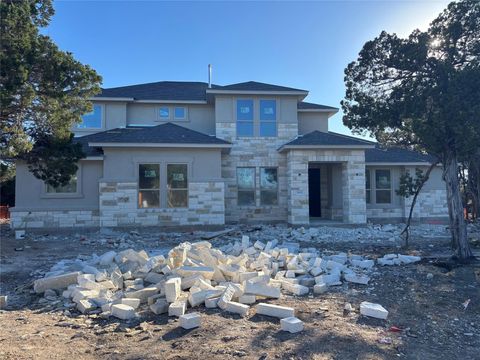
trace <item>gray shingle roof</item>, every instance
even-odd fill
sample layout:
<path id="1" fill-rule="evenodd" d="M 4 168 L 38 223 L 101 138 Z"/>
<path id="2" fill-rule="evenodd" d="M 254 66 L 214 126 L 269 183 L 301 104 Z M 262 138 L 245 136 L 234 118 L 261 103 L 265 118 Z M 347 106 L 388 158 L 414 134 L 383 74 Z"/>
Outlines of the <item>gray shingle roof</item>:
<path id="1" fill-rule="evenodd" d="M 318 104 L 306 102 L 299 102 L 297 108 L 300 110 L 327 110 L 338 111 L 339 109 L 334 107 Z"/>
<path id="2" fill-rule="evenodd" d="M 387 148 L 383 148 L 378 145 L 373 149 L 366 149 L 365 154 L 365 159 L 366 163 L 421 163 L 423 162 L 427 164 L 432 163 L 435 159 L 433 156 L 402 148 L 391 147 Z"/>
<path id="3" fill-rule="evenodd" d="M 96 156 L 103 156 L 103 150 L 100 148 L 94 147 L 90 147 L 88 144 L 88 137 L 90 136 L 81 136 L 83 137 L 74 138 L 74 142 L 80 143 L 82 145 L 82 149 L 85 154 L 87 157 Z"/>
<path id="4" fill-rule="evenodd" d="M 116 97 L 133 98 L 137 100 L 162 100 L 185 101 L 206 101 L 206 89 L 208 88 L 208 84 L 203 82 L 189 82 L 167 81 L 150 83 L 126 86 L 104 89 L 95 97 Z M 212 85 L 212 88 L 218 88 L 218 85 Z"/>
<path id="5" fill-rule="evenodd" d="M 224 86 L 218 86 L 217 89 L 220 90 L 248 91 L 284 91 L 307 92 L 306 90 L 276 85 L 264 83 L 253 81 L 249 81 L 247 82 L 238 83 Z"/>
<path id="6" fill-rule="evenodd" d="M 136 100 L 150 100 L 183 101 L 206 101 L 206 91 L 208 88 L 208 84 L 204 82 L 163 81 L 159 82 L 150 83 L 126 86 L 102 89 L 101 93 L 94 97 L 99 98 L 112 97 L 117 98 L 132 98 Z M 304 90 L 263 83 L 250 81 L 247 82 L 222 86 L 212 84 L 211 90 L 248 91 L 296 91 L 307 92 Z"/>
<path id="7" fill-rule="evenodd" d="M 309 133 L 302 136 L 298 136 L 297 138 L 283 145 L 284 146 L 370 146 L 375 145 L 375 143 L 345 135 L 335 133 L 331 132 L 326 132 L 314 131 Z"/>
<path id="8" fill-rule="evenodd" d="M 166 144 L 181 144 L 216 145 L 229 145 L 230 143 L 224 140 L 211 136 L 171 123 L 167 123 L 151 127 L 141 127 L 135 126 L 124 128 L 118 128 L 82 137 L 89 143 L 143 143 Z"/>

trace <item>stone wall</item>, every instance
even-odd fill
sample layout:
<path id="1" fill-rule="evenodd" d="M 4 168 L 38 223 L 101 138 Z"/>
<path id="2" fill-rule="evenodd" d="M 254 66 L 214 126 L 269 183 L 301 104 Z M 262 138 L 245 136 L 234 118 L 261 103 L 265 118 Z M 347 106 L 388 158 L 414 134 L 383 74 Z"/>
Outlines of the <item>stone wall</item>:
<path id="1" fill-rule="evenodd" d="M 51 210 L 39 211 L 26 211 L 11 209 L 11 228 L 16 229 L 49 228 L 87 227 L 98 227 L 100 223 L 99 210 L 59 210 L 55 211 Z"/>
<path id="2" fill-rule="evenodd" d="M 139 209 L 137 203 L 137 184 L 133 182 L 100 182 L 100 226 L 105 227 L 128 226 L 140 225 L 145 226 L 151 225 L 166 226 L 197 225 L 219 225 L 224 224 L 225 220 L 224 213 L 224 186 L 223 182 L 207 182 L 189 183 L 189 199 L 188 208 L 171 208 Z"/>
<path id="3" fill-rule="evenodd" d="M 287 220 L 288 189 L 286 155 L 277 151 L 280 146 L 294 138 L 298 133 L 298 124 L 278 124 L 278 136 L 274 138 L 257 137 L 241 138 L 236 138 L 236 122 L 216 122 L 216 136 L 233 143 L 230 154 L 222 154 L 222 177 L 225 182 L 225 219 L 226 223 L 249 222 L 278 222 Z M 237 167 L 256 167 L 256 202 L 255 206 L 238 206 L 237 199 L 237 188 L 236 171 Z M 265 206 L 260 204 L 260 167 L 276 167 L 278 176 L 278 205 L 272 206 Z"/>
<path id="4" fill-rule="evenodd" d="M 289 150 L 287 157 L 288 201 L 288 222 L 292 224 L 309 224 L 308 172 L 309 162 L 342 163 L 343 218 L 344 223 L 366 223 L 365 186 L 365 165 L 364 150 L 318 149 L 320 150 Z"/>

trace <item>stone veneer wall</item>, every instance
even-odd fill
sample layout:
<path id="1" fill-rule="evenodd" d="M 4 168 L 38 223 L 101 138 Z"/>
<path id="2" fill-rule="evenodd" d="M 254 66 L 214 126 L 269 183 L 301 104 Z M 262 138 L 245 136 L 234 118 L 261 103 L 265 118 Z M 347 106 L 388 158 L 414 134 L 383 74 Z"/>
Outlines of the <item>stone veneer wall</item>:
<path id="1" fill-rule="evenodd" d="M 225 219 L 227 223 L 250 222 L 259 222 L 263 221 L 278 222 L 287 220 L 288 185 L 286 155 L 277 151 L 279 147 L 294 138 L 298 133 L 298 124 L 291 123 L 287 124 L 278 123 L 278 136 L 274 138 L 257 137 L 241 138 L 236 138 L 236 122 L 216 122 L 216 137 L 231 141 L 233 145 L 230 154 L 222 154 L 222 177 L 225 181 Z M 256 167 L 256 206 L 237 206 L 237 190 L 236 167 Z M 278 176 L 278 206 L 265 206 L 260 204 L 260 167 L 276 167 Z"/>
<path id="2" fill-rule="evenodd" d="M 49 228 L 85 227 L 98 227 L 100 223 L 99 210 L 59 210 L 55 211 L 47 210 L 42 211 L 38 210 L 28 211 L 18 210 L 11 210 L 11 221 L 10 219 L 11 228 L 16 229 Z"/>
<path id="3" fill-rule="evenodd" d="M 224 186 L 223 182 L 210 181 L 210 182 L 189 183 L 189 208 L 181 208 L 139 209 L 137 205 L 137 184 L 134 182 L 100 182 L 100 225 L 105 227 L 128 226 L 139 225 L 146 226 L 150 225 L 169 226 L 194 225 L 219 225 L 224 224 L 225 220 L 224 209 Z"/>
<path id="4" fill-rule="evenodd" d="M 309 162 L 342 162 L 343 219 L 344 223 L 366 223 L 365 184 L 365 163 L 364 150 L 351 150 L 323 149 L 321 150 L 289 150 L 287 157 L 288 197 L 288 222 L 292 224 L 309 224 L 308 174 L 308 170 Z"/>

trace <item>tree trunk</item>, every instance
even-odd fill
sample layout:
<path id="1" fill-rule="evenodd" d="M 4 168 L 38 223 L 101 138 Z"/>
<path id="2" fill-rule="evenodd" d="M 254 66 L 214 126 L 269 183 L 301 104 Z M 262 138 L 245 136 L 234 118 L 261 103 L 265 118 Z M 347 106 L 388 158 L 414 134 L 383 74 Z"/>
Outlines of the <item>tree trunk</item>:
<path id="1" fill-rule="evenodd" d="M 464 219 L 464 212 L 459 183 L 458 174 L 458 163 L 456 153 L 450 152 L 446 154 L 443 166 L 443 177 L 446 183 L 448 206 L 449 210 L 450 228 L 452 239 L 452 243 L 456 254 L 461 261 L 467 261 L 473 257 L 473 254 L 468 243 L 466 223 Z"/>
<path id="2" fill-rule="evenodd" d="M 424 185 L 429 179 L 432 170 L 438 165 L 438 161 L 435 161 L 435 162 L 431 164 L 424 177 L 422 181 L 419 185 L 414 194 L 410 208 L 408 217 L 405 228 L 404 229 L 401 233 L 401 235 L 405 234 L 405 248 L 408 248 L 409 244 L 409 230 L 413 213 L 414 208 L 419 194 Z"/>

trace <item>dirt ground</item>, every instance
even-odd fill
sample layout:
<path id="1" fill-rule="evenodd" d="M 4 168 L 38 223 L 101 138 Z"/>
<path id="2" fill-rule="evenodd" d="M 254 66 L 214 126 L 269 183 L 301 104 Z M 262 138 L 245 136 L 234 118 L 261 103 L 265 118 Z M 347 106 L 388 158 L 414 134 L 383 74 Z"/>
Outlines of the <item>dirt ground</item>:
<path id="1" fill-rule="evenodd" d="M 420 263 L 405 266 L 377 267 L 368 286 L 346 284 L 330 288 L 326 294 L 298 297 L 285 295 L 271 303 L 294 307 L 298 317 L 305 322 L 305 330 L 297 335 L 280 331 L 279 320 L 252 313 L 245 318 L 225 313 L 217 309 L 195 308 L 202 316 L 201 328 L 190 330 L 179 329 L 177 320 L 148 312 L 141 313 L 139 318 L 127 323 L 113 318 L 103 319 L 95 315 L 82 315 L 76 311 L 68 311 L 60 304 L 45 303 L 41 297 L 32 293 L 29 284 L 61 259 L 72 259 L 80 255 L 100 254 L 112 249 L 110 238 L 118 235 L 93 233 L 31 234 L 24 241 L 15 240 L 12 232 L 3 225 L 0 245 L 1 265 L 0 294 L 9 294 L 9 307 L 0 313 L 0 359 L 239 359 L 459 359 L 480 359 L 480 263 L 463 266 L 455 266 L 444 260 L 425 259 Z M 376 258 L 390 252 L 418 254 L 424 257 L 434 254 L 449 254 L 449 236 L 414 237 L 409 251 L 400 250 L 398 241 L 375 241 L 360 242 L 355 239 L 339 241 L 331 238 L 322 240 L 302 242 L 301 246 L 366 255 Z M 167 250 L 181 242 L 200 240 L 198 232 L 162 233 L 154 229 L 140 230 L 131 240 L 137 248 L 162 249 Z M 388 320 L 384 321 L 360 316 L 358 309 L 361 301 L 381 303 L 389 312 Z M 263 239 L 266 234 L 262 229 L 241 228 L 229 237 L 212 240 L 216 247 L 247 230 L 252 240 Z M 353 304 L 354 312 L 346 313 L 343 308 L 347 302 Z M 472 242 L 478 252 L 478 239 Z"/>

